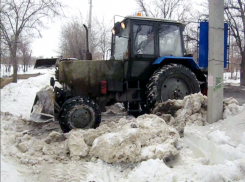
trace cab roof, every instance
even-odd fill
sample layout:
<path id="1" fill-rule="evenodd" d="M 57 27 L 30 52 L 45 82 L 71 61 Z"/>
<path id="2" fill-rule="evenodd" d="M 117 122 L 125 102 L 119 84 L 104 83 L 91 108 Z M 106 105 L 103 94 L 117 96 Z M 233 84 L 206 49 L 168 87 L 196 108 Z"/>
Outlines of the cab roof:
<path id="1" fill-rule="evenodd" d="M 131 19 L 138 20 L 149 21 L 162 22 L 166 22 L 178 24 L 183 24 L 175 20 L 163 19 L 152 17 L 138 16 L 126 16 L 125 19 Z"/>

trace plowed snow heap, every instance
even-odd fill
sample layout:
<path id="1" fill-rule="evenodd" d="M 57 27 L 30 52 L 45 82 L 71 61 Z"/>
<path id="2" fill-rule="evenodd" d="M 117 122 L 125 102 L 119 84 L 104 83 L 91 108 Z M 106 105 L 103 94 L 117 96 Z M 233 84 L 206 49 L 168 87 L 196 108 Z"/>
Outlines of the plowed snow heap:
<path id="1" fill-rule="evenodd" d="M 169 100 L 165 102 L 158 104 L 153 111 L 153 114 L 155 114 L 159 116 L 164 119 L 167 124 L 172 126 L 177 129 L 178 133 L 179 131 L 180 136 L 183 136 L 184 128 L 187 125 L 196 125 L 203 126 L 207 124 L 206 118 L 207 116 L 207 97 L 202 95 L 201 93 L 196 93 L 198 94 L 194 94 L 184 97 L 184 99 L 182 100 Z M 224 119 L 232 115 L 233 115 L 240 113 L 244 108 L 245 110 L 245 105 L 241 106 L 238 105 L 238 101 L 236 99 L 232 98 L 228 98 L 223 101 L 223 119 Z"/>
<path id="2" fill-rule="evenodd" d="M 21 163 L 29 164 L 33 165 L 44 160 L 50 161 L 61 160 L 66 160 L 70 158 L 74 160 L 78 160 L 82 158 L 87 158 L 96 157 L 108 163 L 113 163 L 124 162 L 129 163 L 138 162 L 149 159 L 165 159 L 177 155 L 178 151 L 175 146 L 179 136 L 178 132 L 172 127 L 167 125 L 163 119 L 155 115 L 143 115 L 135 119 L 128 120 L 123 118 L 116 122 L 109 122 L 100 126 L 96 129 L 80 130 L 82 129 L 74 129 L 70 132 L 66 134 L 60 133 L 54 131 L 50 133 L 48 137 L 42 139 L 38 139 L 27 134 L 17 133 L 16 136 L 16 145 L 20 152 L 16 151 L 16 156 L 20 159 Z"/>
<path id="3" fill-rule="evenodd" d="M 45 160 L 50 162 L 68 160 L 70 159 L 75 160 L 85 159 L 86 160 L 92 160 L 92 158 L 99 158 L 108 163 L 117 163 L 122 162 L 131 163 L 143 161 L 149 159 L 165 159 L 176 156 L 179 152 L 176 146 L 179 137 L 179 133 L 182 135 L 185 125 L 206 125 L 206 119 L 207 97 L 200 94 L 196 94 L 185 97 L 183 101 L 179 100 L 171 100 L 160 104 L 152 111 L 158 115 L 153 114 L 149 115 L 145 114 L 137 118 L 125 119 L 125 117 L 118 120 L 103 122 L 98 128 L 85 130 L 75 129 L 66 134 L 53 131 L 46 137 L 40 137 L 36 138 L 25 132 L 13 132 L 11 129 L 8 131 L 15 134 L 15 145 L 20 150 L 11 150 L 11 156 L 15 156 L 19 159 L 21 163 L 33 165 L 40 163 Z M 224 117 L 236 114 L 243 110 L 245 107 L 238 105 L 235 99 L 230 98 L 224 101 Z"/>

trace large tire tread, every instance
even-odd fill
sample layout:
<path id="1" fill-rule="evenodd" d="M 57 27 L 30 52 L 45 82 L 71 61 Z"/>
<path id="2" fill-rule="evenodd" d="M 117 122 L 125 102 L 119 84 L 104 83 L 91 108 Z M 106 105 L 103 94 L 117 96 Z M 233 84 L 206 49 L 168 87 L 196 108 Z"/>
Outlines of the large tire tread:
<path id="1" fill-rule="evenodd" d="M 170 70 L 179 69 L 186 76 L 192 81 L 191 85 L 192 83 L 193 90 L 192 88 L 192 93 L 196 93 L 200 91 L 200 88 L 199 83 L 194 73 L 188 68 L 180 64 L 169 64 L 161 67 L 155 71 L 149 80 L 147 85 L 146 86 L 147 105 L 150 111 L 155 107 L 155 105 L 161 102 L 164 102 L 159 99 L 159 84 L 160 77 L 168 76 L 168 74 L 172 71 Z"/>
<path id="2" fill-rule="evenodd" d="M 64 133 L 68 132 L 73 129 L 73 128 L 69 121 L 69 116 L 70 118 L 72 108 L 79 105 L 86 105 L 90 107 L 93 111 L 95 116 L 95 120 L 93 124 L 92 125 L 81 129 L 95 128 L 98 127 L 101 121 L 101 112 L 99 106 L 93 101 L 89 98 L 85 97 L 86 98 L 82 98 L 78 96 L 79 97 L 74 97 L 69 99 L 62 105 L 61 110 L 59 114 L 59 123 L 61 128 Z"/>

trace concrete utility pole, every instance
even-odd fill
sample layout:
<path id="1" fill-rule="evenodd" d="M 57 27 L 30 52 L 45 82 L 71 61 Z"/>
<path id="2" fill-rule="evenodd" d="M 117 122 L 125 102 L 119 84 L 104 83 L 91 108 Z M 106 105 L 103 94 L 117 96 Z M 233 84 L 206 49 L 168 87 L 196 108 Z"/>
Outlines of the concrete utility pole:
<path id="1" fill-rule="evenodd" d="M 212 123 L 222 119 L 223 111 L 223 80 L 224 58 L 224 0 L 209 0 L 209 39 L 208 72 L 208 105 L 207 122 Z"/>
<path id="2" fill-rule="evenodd" d="M 89 13 L 88 28 L 88 32 L 89 46 L 89 50 L 91 53 L 91 29 L 92 15 L 92 0 L 89 0 L 90 8 L 89 9 Z"/>

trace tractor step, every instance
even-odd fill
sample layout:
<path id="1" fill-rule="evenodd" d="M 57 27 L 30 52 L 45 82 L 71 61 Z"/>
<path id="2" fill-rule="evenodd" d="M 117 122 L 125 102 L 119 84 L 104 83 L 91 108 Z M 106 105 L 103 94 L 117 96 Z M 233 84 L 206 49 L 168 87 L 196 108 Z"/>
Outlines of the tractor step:
<path id="1" fill-rule="evenodd" d="M 139 102 L 143 100 L 141 98 L 137 98 L 135 99 L 130 99 L 129 102 Z"/>
<path id="2" fill-rule="evenodd" d="M 142 109 L 141 106 L 142 100 L 140 91 L 141 91 L 140 85 L 140 81 L 139 80 L 137 81 L 129 81 L 131 82 L 126 81 L 126 89 L 131 91 L 135 91 L 134 96 L 134 98 L 132 98 L 128 99 L 127 104 L 127 112 L 129 113 L 133 113 L 138 114 L 136 113 L 141 113 Z"/>
<path id="3" fill-rule="evenodd" d="M 130 90 L 139 91 L 142 89 L 138 88 L 129 88 L 126 90 Z"/>
<path id="4" fill-rule="evenodd" d="M 142 110 L 140 102 L 136 103 L 137 104 L 132 105 L 133 103 L 130 104 L 130 102 L 127 102 L 127 112 L 131 113 L 132 112 L 136 113 L 140 113 Z"/>

